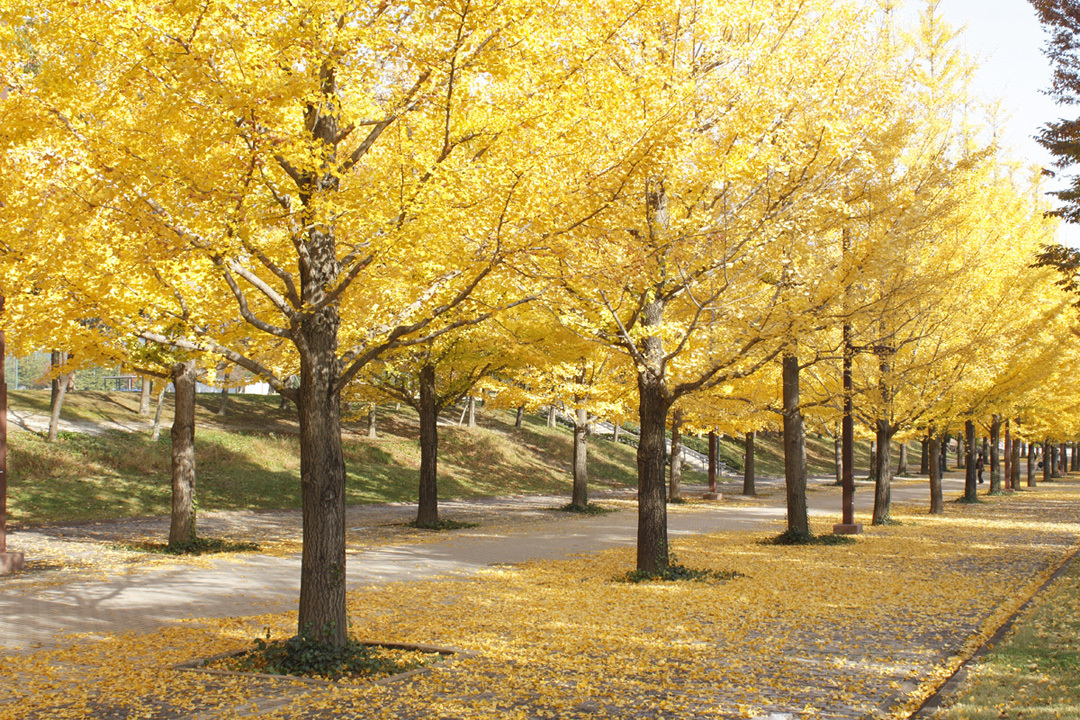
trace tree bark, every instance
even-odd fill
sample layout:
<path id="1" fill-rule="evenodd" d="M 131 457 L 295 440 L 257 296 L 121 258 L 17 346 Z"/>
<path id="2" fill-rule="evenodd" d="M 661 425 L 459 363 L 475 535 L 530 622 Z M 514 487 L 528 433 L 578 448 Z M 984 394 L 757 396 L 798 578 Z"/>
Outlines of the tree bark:
<path id="1" fill-rule="evenodd" d="M 870 443 L 868 463 L 869 468 L 868 473 L 868 480 L 875 481 L 878 475 L 877 469 L 878 455 L 877 441 L 873 439 Z"/>
<path id="2" fill-rule="evenodd" d="M 62 376 L 56 381 L 58 385 L 55 393 L 52 397 L 52 401 L 50 411 L 50 420 L 47 438 L 49 442 L 54 442 L 58 436 L 60 416 L 65 397 L 69 386 L 70 381 L 74 373 L 67 373 Z"/>
<path id="3" fill-rule="evenodd" d="M 228 402 L 229 394 L 227 387 L 222 387 L 220 394 L 220 403 L 216 414 L 220 417 L 225 417 Z"/>
<path id="4" fill-rule="evenodd" d="M 1036 487 L 1036 480 L 1035 476 L 1036 472 L 1036 447 L 1035 443 L 1027 443 L 1027 488 Z"/>
<path id="5" fill-rule="evenodd" d="M 977 475 L 975 465 L 975 427 L 973 421 L 967 420 L 964 427 L 965 435 L 964 447 L 966 451 L 964 466 L 965 468 L 965 499 L 970 502 L 977 501 Z"/>
<path id="6" fill-rule="evenodd" d="M 514 427 L 519 429 L 523 427 L 523 422 L 525 411 L 525 407 L 522 405 L 517 408 L 515 422 Z"/>
<path id="7" fill-rule="evenodd" d="M 898 467 L 896 473 L 897 476 L 906 476 L 909 474 L 908 461 L 908 452 L 907 443 L 900 443 L 899 450 L 899 456 Z"/>
<path id="8" fill-rule="evenodd" d="M 150 405 L 152 390 L 152 381 L 145 377 L 141 379 L 141 385 L 140 404 L 138 414 L 143 417 L 149 416 L 150 410 Z"/>
<path id="9" fill-rule="evenodd" d="M 157 396 L 153 424 L 151 434 L 151 441 L 155 442 L 159 441 L 164 397 L 166 389 L 166 383 L 162 382 Z"/>
<path id="10" fill-rule="evenodd" d="M 783 416 L 786 496 L 787 502 L 787 527 L 790 534 L 803 538 L 810 539 L 806 493 L 806 463 L 804 427 L 800 404 L 799 369 L 798 356 L 792 352 L 784 353 L 782 364 L 783 388 Z"/>
<path id="11" fill-rule="evenodd" d="M 613 433 L 613 442 L 617 445 L 620 441 L 621 432 L 622 428 L 620 423 L 617 422 L 612 425 L 614 426 Z"/>
<path id="12" fill-rule="evenodd" d="M 421 526 L 435 526 L 438 522 L 437 460 L 438 440 L 437 422 L 439 410 L 437 403 L 435 367 L 426 363 L 420 370 L 419 377 L 420 405 L 419 404 L 421 458 L 418 511 L 416 523 Z"/>
<path id="13" fill-rule="evenodd" d="M 1010 479 L 1011 488 L 1015 491 L 1020 490 L 1020 451 L 1021 449 L 1019 440 L 1014 437 L 1011 448 Z"/>
<path id="14" fill-rule="evenodd" d="M 172 487 L 171 520 L 168 545 L 172 546 L 193 542 L 196 538 L 195 485 L 196 481 L 194 440 L 195 434 L 195 410 L 196 364 L 193 359 L 173 365 L 172 378 L 175 391 L 174 400 L 174 417 L 171 433 L 172 444 L 171 463 Z"/>
<path id="15" fill-rule="evenodd" d="M 834 466 L 835 482 L 836 486 L 842 486 L 843 468 L 843 447 L 842 438 L 838 436 L 834 438 Z"/>
<path id="16" fill-rule="evenodd" d="M 298 329 L 301 366 L 298 394 L 303 528 L 301 578 L 297 633 L 302 637 L 340 647 L 346 643 L 347 635 L 345 594 L 346 582 L 345 529 L 345 488 L 346 474 L 341 436 L 340 393 L 334 390 L 341 371 L 337 350 L 337 333 L 340 322 L 336 305 L 331 305 L 307 317 Z M 307 245 L 312 258 L 308 267 L 302 266 L 303 298 L 309 302 L 322 297 L 323 288 L 334 285 L 337 273 L 333 239 L 317 228 L 312 228 Z"/>
<path id="17" fill-rule="evenodd" d="M 367 418 L 367 439 L 377 439 L 377 407 L 376 403 L 370 403 Z"/>
<path id="18" fill-rule="evenodd" d="M 1012 480 L 1012 470 L 1013 452 L 1012 454 L 1013 439 L 1011 433 L 1010 421 L 1005 420 L 1005 431 L 1003 461 L 1003 482 L 1005 491 L 1011 491 L 1013 487 Z"/>
<path id="19" fill-rule="evenodd" d="M 748 496 L 756 496 L 755 479 L 755 441 L 756 431 L 751 431 L 745 435 L 744 446 L 743 489 L 743 495 Z"/>
<path id="20" fill-rule="evenodd" d="M 878 472 L 875 478 L 875 498 L 872 525 L 882 525 L 888 523 L 890 518 L 891 502 L 891 440 L 894 430 L 887 419 L 879 418 L 876 423 L 876 442 L 877 454 L 875 463 Z"/>
<path id="21" fill-rule="evenodd" d="M 927 438 L 920 439 L 920 474 L 928 474 L 930 465 L 929 448 L 929 443 Z M 938 447 L 939 445 L 939 455 L 941 443 L 939 438 Z"/>
<path id="22" fill-rule="evenodd" d="M 552 428 L 556 428 L 556 409 L 554 405 L 548 405 L 547 423 L 547 427 Z"/>
<path id="23" fill-rule="evenodd" d="M 1067 443 L 1062 442 L 1059 447 L 1060 460 L 1059 465 L 1060 473 L 1063 477 L 1068 474 L 1068 462 Z"/>
<path id="24" fill-rule="evenodd" d="M 941 460 L 940 453 L 942 444 L 940 437 L 931 432 L 928 443 L 928 467 L 931 501 L 930 514 L 944 514 L 944 509 L 942 486 Z"/>
<path id="25" fill-rule="evenodd" d="M 1055 455 L 1052 443 L 1047 439 L 1043 445 L 1041 457 L 1043 464 L 1043 480 L 1049 482 L 1053 476 Z"/>
<path id="26" fill-rule="evenodd" d="M 573 438 L 573 483 L 571 504 L 578 507 L 586 508 L 588 501 L 587 452 L 589 431 L 588 414 L 586 408 L 576 408 Z"/>
<path id="27" fill-rule="evenodd" d="M 669 492 L 668 497 L 669 501 L 677 502 L 682 500 L 681 491 L 682 450 L 681 429 L 683 418 L 683 408 L 677 408 L 672 412 L 671 429 L 671 448 L 669 460 Z"/>
<path id="28" fill-rule="evenodd" d="M 475 397 L 470 395 L 468 398 L 467 413 L 467 427 L 472 429 L 476 427 Z"/>
<path id="29" fill-rule="evenodd" d="M 711 430 L 708 435 L 708 493 L 716 493 L 717 489 L 718 461 L 718 438 L 715 430 Z"/>
<path id="30" fill-rule="evenodd" d="M 1001 425 L 1002 421 L 1001 416 L 996 414 L 992 416 L 989 441 L 990 447 L 990 494 L 996 495 L 1002 493 L 1002 473 L 1000 453 L 999 448 Z"/>
<path id="31" fill-rule="evenodd" d="M 664 454 L 666 419 L 669 406 L 660 379 L 647 370 L 638 375 L 640 436 L 637 452 L 638 478 L 638 504 L 637 569 L 648 572 L 660 572 L 667 568 L 669 561 L 669 552 L 667 530 Z"/>
<path id="32" fill-rule="evenodd" d="M 957 440 L 956 465 L 957 469 L 965 468 L 965 460 L 966 456 L 965 449 L 965 441 L 963 436 L 958 436 Z M 974 433 L 971 434 L 971 442 L 974 443 Z"/>

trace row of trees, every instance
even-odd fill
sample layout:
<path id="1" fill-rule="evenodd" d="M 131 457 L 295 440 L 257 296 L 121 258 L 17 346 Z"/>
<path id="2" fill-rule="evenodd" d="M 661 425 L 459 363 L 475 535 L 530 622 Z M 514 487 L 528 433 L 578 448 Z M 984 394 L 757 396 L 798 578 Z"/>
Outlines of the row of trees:
<path id="1" fill-rule="evenodd" d="M 589 416 L 632 417 L 640 427 L 638 568 L 655 571 L 668 565 L 664 437 L 671 417 L 687 429 L 744 432 L 779 422 L 786 431 L 790 529 L 806 535 L 804 422 L 836 426 L 847 399 L 876 434 L 880 468 L 890 468 L 890 445 L 898 433 L 941 435 L 972 417 L 1001 416 L 1030 438 L 1073 434 L 1069 375 L 1077 358 L 1060 343 L 1073 321 L 1050 270 L 1030 267 L 1035 251 L 1052 237 L 1035 181 L 1010 164 L 972 114 L 964 88 L 968 65 L 930 1 L 917 29 L 898 27 L 892 3 L 822 0 L 560 3 L 482 0 L 363 3 L 342 0 L 308 0 L 291 4 L 9 2 L 0 12 L 2 291 L 8 302 L 4 325 L 21 347 L 67 347 L 80 362 L 118 360 L 144 373 L 190 379 L 197 364 L 227 361 L 266 381 L 299 410 L 304 531 L 299 633 L 335 645 L 345 641 L 345 473 L 340 434 L 342 392 L 385 393 L 419 409 L 425 459 L 421 498 L 435 498 L 436 414 L 480 381 L 496 385 L 507 404 L 551 403 L 554 392 L 577 413 L 582 450 Z M 880 473 L 875 523 L 888 518 L 888 473 Z"/>

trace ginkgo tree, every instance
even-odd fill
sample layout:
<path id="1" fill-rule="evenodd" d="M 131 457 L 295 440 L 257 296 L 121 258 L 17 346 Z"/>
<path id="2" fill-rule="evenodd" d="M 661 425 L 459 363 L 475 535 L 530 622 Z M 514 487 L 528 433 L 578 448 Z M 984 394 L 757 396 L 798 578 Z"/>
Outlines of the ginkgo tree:
<path id="1" fill-rule="evenodd" d="M 311 0 L 283 7 L 257 3 L 66 3 L 8 2 L 1 12 L 4 146 L 26 148 L 14 185 L 28 200 L 2 207 L 5 229 L 28 248 L 43 237 L 60 238 L 64 252 L 96 254 L 103 261 L 87 273 L 86 292 L 110 308 L 117 332 L 130 331 L 151 342 L 227 359 L 266 381 L 299 407 L 304 536 L 298 630 L 306 638 L 340 644 L 345 641 L 344 465 L 340 435 L 340 392 L 367 364 L 388 350 L 423 343 L 459 327 L 480 323 L 500 310 L 475 301 L 472 294 L 508 255 L 592 219 L 621 194 L 625 180 L 652 146 L 631 139 L 603 149 L 605 174 L 579 182 L 562 157 L 588 157 L 604 106 L 582 101 L 606 87 L 612 104 L 631 102 L 615 96 L 639 84 L 610 61 L 616 31 L 651 22 L 649 4 L 612 2 L 602 8 L 574 3 L 486 2 L 358 3 L 341 0 Z M 45 168 L 59 168 L 49 183 L 34 182 Z M 586 184 L 590 190 L 568 201 L 561 196 Z M 542 209 L 559 205 L 558 223 Z M 300 377 L 295 390 L 284 379 L 293 372 Z"/>

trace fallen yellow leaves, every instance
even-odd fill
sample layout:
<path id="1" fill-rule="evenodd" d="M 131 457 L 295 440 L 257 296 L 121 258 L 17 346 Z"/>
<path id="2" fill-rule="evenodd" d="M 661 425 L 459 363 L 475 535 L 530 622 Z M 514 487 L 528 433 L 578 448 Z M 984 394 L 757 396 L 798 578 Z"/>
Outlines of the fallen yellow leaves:
<path id="1" fill-rule="evenodd" d="M 476 578 L 384 585 L 349 593 L 349 612 L 355 629 L 367 640 L 439 644 L 477 652 L 477 657 L 451 663 L 409 683 L 386 687 L 315 689 L 287 681 L 269 682 L 227 677 L 195 677 L 165 670 L 176 663 L 243 648 L 268 625 L 276 638 L 290 635 L 296 619 L 284 614 L 179 623 L 149 634 L 74 641 L 65 649 L 3 659 L 0 674 L 14 701 L 0 704 L 0 719 L 92 717 L 106 708 L 127 708 L 134 717 L 160 717 L 199 710 L 213 717 L 237 717 L 255 707 L 261 716 L 280 718 L 320 716 L 476 718 L 553 717 L 753 718 L 773 711 L 820 718 L 905 717 L 1039 587 L 1077 545 L 1080 496 L 1076 484 L 1056 486 L 971 506 L 950 505 L 943 518 L 895 512 L 902 525 L 868 529 L 854 546 L 785 547 L 761 544 L 762 534 L 729 533 L 680 539 L 675 549 L 686 566 L 746 573 L 736 581 L 631 585 L 612 580 L 633 566 L 633 550 L 619 549 L 557 561 L 489 569 Z"/>

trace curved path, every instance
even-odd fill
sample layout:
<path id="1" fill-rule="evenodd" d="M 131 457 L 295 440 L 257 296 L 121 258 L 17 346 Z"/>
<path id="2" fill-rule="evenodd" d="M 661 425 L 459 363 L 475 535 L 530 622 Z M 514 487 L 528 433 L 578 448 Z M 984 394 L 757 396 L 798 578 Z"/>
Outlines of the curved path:
<path id="1" fill-rule="evenodd" d="M 299 594 L 300 558 L 294 551 L 274 555 L 254 554 L 146 564 L 128 562 L 102 566 L 95 572 L 70 574 L 58 569 L 0 578 L 0 650 L 20 653 L 55 646 L 62 634 L 146 630 L 182 618 L 240 616 L 294 608 Z M 428 579 L 447 574 L 471 574 L 489 566 L 558 557 L 636 543 L 636 521 L 633 490 L 594 494 L 594 499 L 613 499 L 620 510 L 609 515 L 581 517 L 551 511 L 567 500 L 563 497 L 538 496 L 449 501 L 440 503 L 442 517 L 482 521 L 477 528 L 415 539 L 402 537 L 401 524 L 413 518 L 414 506 L 406 504 L 351 507 L 348 518 L 352 537 L 361 537 L 366 548 L 351 545 L 348 555 L 349 589 L 375 583 Z M 680 535 L 736 530 L 781 530 L 785 515 L 782 483 L 776 479 L 758 479 L 761 497 L 748 501 L 731 495 L 723 502 L 676 506 L 669 514 L 669 533 L 676 544 Z M 85 561 L 105 552 L 108 545 L 137 533 L 165 536 L 166 517 L 74 526 L 40 528 L 11 532 L 8 545 L 13 549 L 31 548 L 35 542 L 61 542 L 68 555 Z M 298 532 L 299 511 L 271 513 L 208 513 L 200 518 L 200 528 L 213 534 L 225 532 L 241 540 L 248 529 L 270 539 Z M 811 516 L 838 517 L 841 493 L 829 480 L 812 480 L 808 500 Z M 895 481 L 892 493 L 894 503 L 927 503 L 926 480 Z M 872 485 L 861 484 L 856 491 L 856 510 L 862 520 L 873 503 Z M 946 498 L 962 493 L 962 477 L 945 478 Z M 704 487 L 686 487 L 686 496 L 700 495 Z M 720 488 L 735 491 L 734 483 Z"/>

